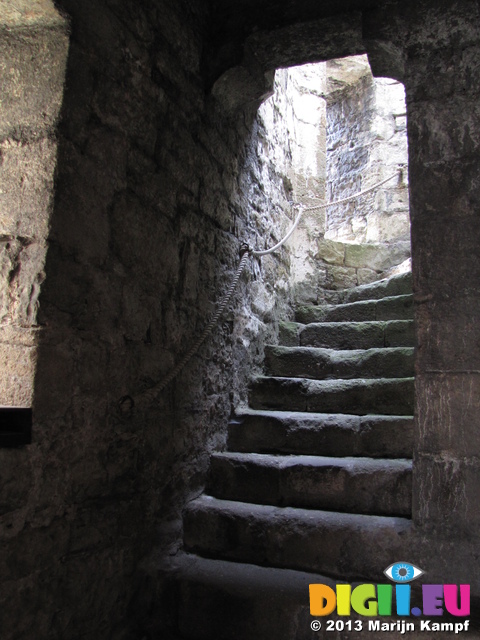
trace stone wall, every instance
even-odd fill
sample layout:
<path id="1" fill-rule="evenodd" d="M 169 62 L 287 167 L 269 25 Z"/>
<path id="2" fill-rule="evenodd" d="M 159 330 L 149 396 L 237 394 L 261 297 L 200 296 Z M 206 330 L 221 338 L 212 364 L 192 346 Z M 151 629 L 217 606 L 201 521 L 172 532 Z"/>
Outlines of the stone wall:
<path id="1" fill-rule="evenodd" d="M 53 205 L 37 323 L 41 326 L 34 391 L 34 443 L 26 448 L 1 451 L 0 537 L 1 541 L 0 629 L 7 640 L 102 638 L 143 638 L 141 628 L 132 629 L 131 602 L 140 589 L 137 571 L 140 561 L 155 548 L 173 552 L 178 543 L 180 506 L 201 489 L 209 451 L 224 442 L 225 424 L 233 403 L 244 399 L 246 371 L 261 362 L 263 340 L 271 338 L 267 324 L 288 313 L 289 253 L 258 262 L 245 277 L 216 337 L 150 410 L 118 411 L 118 398 L 141 391 L 164 375 L 207 322 L 215 299 L 233 274 L 241 241 L 259 246 L 279 237 L 288 223 L 284 198 L 288 187 L 261 153 L 264 125 L 253 116 L 264 93 L 267 75 L 277 67 L 368 52 L 375 75 L 400 79 L 406 85 L 410 160 L 413 269 L 417 328 L 414 518 L 417 533 L 409 560 L 427 570 L 431 582 L 469 582 L 478 598 L 479 457 L 478 322 L 479 315 L 478 126 L 479 8 L 474 0 L 391 2 L 380 8 L 326 16 L 326 3 L 277 3 L 274 19 L 269 3 L 234 3 L 242 20 L 211 12 L 207 3 L 190 1 L 64 0 L 58 3 L 72 22 L 62 122 L 58 135 L 57 187 Z M 209 93 L 210 85 L 231 67 L 243 72 L 244 41 L 256 56 L 245 55 L 256 74 L 247 97 L 232 96 L 231 105 L 246 107 L 234 117 L 217 108 Z M 58 46 L 57 63 L 64 58 L 66 46 L 63 23 L 50 46 Z M 264 189 L 265 175 L 279 187 L 273 204 Z M 26 43 L 29 38 L 8 27 L 1 36 Z M 11 251 L 25 231 L 10 229 L 3 234 L 12 237 Z M 41 257 L 27 282 L 40 284 Z M 20 149 L 28 151 L 27 132 L 19 133 Z M 47 184 L 51 184 L 51 165 L 43 163 Z M 18 273 L 7 253 L 7 273 Z M 47 123 L 48 110 L 32 111 Z M 215 37 L 208 38 L 210 24 L 215 24 Z M 36 78 L 46 66 L 36 66 Z"/>
<path id="2" fill-rule="evenodd" d="M 292 199 L 306 209 L 325 202 L 326 157 L 326 102 L 324 97 L 326 86 L 326 63 L 299 66 L 278 73 L 287 73 L 288 83 L 287 89 L 291 110 L 289 121 L 289 130 L 291 142 L 291 164 L 289 172 L 293 188 Z M 305 212 L 290 242 L 292 253 L 292 277 L 295 300 L 299 302 L 311 301 L 316 302 L 322 299 L 322 291 L 326 287 L 325 272 L 321 263 L 318 259 L 318 243 L 323 237 L 325 230 L 325 209 Z"/>
<path id="3" fill-rule="evenodd" d="M 402 169 L 402 174 L 361 199 L 328 208 L 326 239 L 360 243 L 390 243 L 410 240 L 410 228 L 408 204 L 408 156 L 406 126 L 406 112 L 404 88 L 400 82 L 385 78 L 373 78 L 366 55 L 327 63 L 327 73 L 329 77 L 327 119 L 327 197 L 329 201 L 340 199 L 367 188 Z"/>
<path id="4" fill-rule="evenodd" d="M 304 298 L 307 303 L 337 303 L 342 301 L 343 290 L 376 281 L 388 276 L 402 264 L 402 269 L 408 270 L 408 265 L 404 265 L 410 254 L 410 242 L 401 242 L 390 245 L 382 243 L 368 243 L 338 242 L 319 236 L 316 241 L 316 252 L 312 257 L 315 261 L 315 272 L 317 277 L 318 287 L 316 291 L 311 290 L 309 296 Z M 303 300 L 297 296 L 297 300 L 300 304 Z"/>
<path id="5" fill-rule="evenodd" d="M 33 7 L 26 3 L 5 2 L 0 9 L 0 323 L 0 405 L 31 406 L 36 356 L 36 345 L 39 329 L 37 322 L 38 297 L 43 280 L 49 221 L 52 205 L 53 185 L 57 148 L 55 137 L 55 127 L 61 105 L 68 43 L 65 23 L 50 2 L 38 2 Z"/>
<path id="6" fill-rule="evenodd" d="M 24 337 L 25 323 L 36 323 L 36 370 L 33 386 L 33 443 L 23 448 L 0 450 L 0 567 L 0 630 L 7 640 L 103 638 L 143 637 L 127 621 L 133 596 L 139 592 L 138 562 L 154 549 L 174 550 L 181 540 L 181 509 L 187 500 L 201 491 L 210 451 L 223 445 L 231 408 L 245 399 L 247 377 L 262 363 L 264 340 L 274 341 L 277 320 L 289 314 L 289 258 L 286 249 L 277 256 L 253 261 L 213 337 L 152 407 L 118 402 L 125 395 L 136 397 L 167 374 L 201 332 L 234 275 L 242 242 L 261 247 L 277 241 L 290 222 L 286 186 L 268 152 L 264 121 L 255 117 L 258 102 L 234 118 L 226 115 L 207 94 L 200 68 L 203 32 L 211 16 L 203 3 L 173 0 L 153 2 L 63 0 L 58 3 L 71 29 L 61 123 L 55 133 L 67 44 L 63 19 L 58 29 L 18 31 L 7 25 L 2 33 L 3 83 L 23 68 L 8 55 L 36 61 L 28 70 L 41 94 L 31 93 L 27 81 L 4 89 L 19 98 L 2 141 L 2 198 L 8 198 L 3 236 L 5 246 L 4 313 L 5 361 L 13 375 L 22 376 L 22 363 L 15 359 L 17 335 Z M 9 391 L 1 402 L 31 401 L 30 390 L 19 398 Z M 55 74 L 54 91 L 40 92 Z M 56 190 L 52 192 L 57 139 Z M 30 44 L 35 56 L 24 55 Z"/>
<path id="7" fill-rule="evenodd" d="M 363 184 L 379 181 L 387 171 L 394 172 L 406 158 L 405 114 L 402 130 L 391 111 L 405 110 L 402 84 L 395 81 L 373 79 L 366 55 L 326 62 L 311 64 L 276 71 L 273 89 L 275 93 L 261 106 L 260 113 L 271 114 L 264 119 L 271 157 L 291 188 L 291 198 L 294 203 L 307 209 L 288 244 L 292 252 L 292 283 L 295 301 L 300 304 L 339 300 L 339 290 L 371 282 L 384 276 L 391 269 L 408 260 L 410 253 L 408 203 L 408 189 L 405 183 L 399 188 L 397 180 L 380 188 L 371 195 L 347 205 L 329 207 L 308 211 L 312 207 L 325 203 L 326 181 L 328 177 L 329 194 L 351 195 L 361 190 Z M 406 205 L 397 202 L 398 198 L 407 199 Z"/>

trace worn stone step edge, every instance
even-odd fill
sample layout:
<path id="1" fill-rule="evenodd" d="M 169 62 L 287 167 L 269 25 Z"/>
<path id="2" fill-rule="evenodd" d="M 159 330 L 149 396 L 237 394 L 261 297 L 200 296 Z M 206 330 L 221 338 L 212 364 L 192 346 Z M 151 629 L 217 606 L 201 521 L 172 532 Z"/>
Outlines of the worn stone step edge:
<path id="1" fill-rule="evenodd" d="M 311 323 L 307 325 L 300 323 L 283 321 L 279 323 L 279 345 L 284 346 L 306 346 L 342 349 L 361 349 L 391 347 L 412 347 L 415 343 L 414 320 L 392 320 L 390 321 L 338 322 L 320 323 Z"/>
<path id="2" fill-rule="evenodd" d="M 228 449 L 233 451 L 275 453 L 347 456 L 392 457 L 411 457 L 413 449 L 413 416 L 403 416 L 331 414 L 287 411 L 259 410 L 245 408 L 238 410 L 229 423 L 228 430 Z"/>
<path id="3" fill-rule="evenodd" d="M 301 377 L 313 379 L 342 378 L 374 378 L 378 377 L 389 378 L 414 376 L 414 347 L 375 348 L 369 349 L 343 350 L 312 347 L 291 347 L 272 345 L 266 345 L 265 350 L 265 368 L 268 375 L 287 377 Z"/>
<path id="4" fill-rule="evenodd" d="M 396 378 L 333 380 L 314 380 L 303 378 L 295 378 L 260 376 L 252 381 L 249 390 L 249 404 L 254 409 L 282 409 L 306 412 L 338 413 L 347 410 L 349 414 L 362 415 L 376 412 L 383 415 L 412 415 L 414 406 L 414 378 Z"/>
<path id="5" fill-rule="evenodd" d="M 365 300 L 335 305 L 309 306 L 298 307 L 295 314 L 296 321 L 305 324 L 316 322 L 338 322 L 367 321 L 380 321 L 413 319 L 414 302 L 412 294 L 384 298 L 377 300 Z"/>
<path id="6" fill-rule="evenodd" d="M 415 343 L 415 328 L 413 320 L 395 320 L 390 321 L 341 322 L 321 323 L 313 323 L 306 325 L 299 325 L 296 335 L 298 346 L 308 346 L 321 348 L 346 349 L 362 349 L 392 347 L 413 347 Z M 289 346 L 293 346 L 290 341 Z"/>
<path id="7" fill-rule="evenodd" d="M 375 299 L 412 293 L 413 283 L 411 272 L 406 273 L 376 281 L 372 283 L 361 285 L 345 291 L 342 297 L 344 303 L 360 301 L 361 300 Z"/>
<path id="8" fill-rule="evenodd" d="M 320 630 L 311 630 L 311 621 L 320 619 L 310 614 L 309 584 L 324 584 L 335 590 L 337 581 L 327 576 L 308 572 L 207 558 L 183 552 L 179 552 L 151 568 L 144 581 L 150 586 L 149 596 L 144 604 L 149 636 L 169 640 L 273 640 L 327 640 L 338 636 L 329 629 L 324 619 Z M 369 628 L 369 618 L 356 616 L 353 612 L 348 619 L 362 622 L 362 631 L 342 631 L 342 640 L 374 640 L 375 636 Z M 406 638 L 401 626 L 394 625 L 389 632 L 380 634 L 391 640 L 400 640 Z M 408 637 L 414 640 L 424 640 L 425 633 L 408 632 Z M 346 623 L 345 616 L 338 616 L 335 611 L 327 617 L 333 622 L 339 619 Z M 372 581 L 376 584 L 386 581 L 382 572 Z M 422 594 L 417 594 L 413 583 L 412 601 L 419 601 Z M 394 622 L 398 618 L 382 616 L 381 622 Z M 348 580 L 354 589 L 358 583 L 353 580 Z"/>
<path id="9" fill-rule="evenodd" d="M 206 492 L 216 498 L 253 503 L 379 515 L 411 516 L 412 501 L 411 460 L 400 459 L 390 460 L 359 457 L 334 457 L 303 455 L 282 455 L 224 452 L 218 452 L 211 456 Z"/>
<path id="10" fill-rule="evenodd" d="M 186 549 L 206 556 L 249 563 L 323 573 L 342 579 L 368 579 L 379 575 L 396 558 L 407 557 L 408 540 L 412 524 L 407 518 L 342 513 L 286 507 L 280 507 L 222 500 L 204 495 L 188 504 L 184 512 L 184 541 Z"/>
<path id="11" fill-rule="evenodd" d="M 174 557 L 162 562 L 149 582 L 157 590 L 151 595 L 152 605 L 147 616 L 151 637 L 163 638 L 170 632 L 188 640 L 249 640 L 290 640 L 297 637 L 300 628 L 302 640 L 321 640 L 330 636 L 324 627 L 323 632 L 312 631 L 310 625 L 314 618 L 310 615 L 309 598 L 309 584 L 326 584 L 335 590 L 335 581 L 319 574 L 201 557 L 197 555 L 181 552 Z"/>

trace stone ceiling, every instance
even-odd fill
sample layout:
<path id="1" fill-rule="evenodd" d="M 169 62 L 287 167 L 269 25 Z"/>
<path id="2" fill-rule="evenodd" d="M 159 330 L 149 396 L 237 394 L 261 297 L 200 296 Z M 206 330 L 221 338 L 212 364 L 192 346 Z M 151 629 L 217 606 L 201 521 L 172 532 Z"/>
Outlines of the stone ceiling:
<path id="1" fill-rule="evenodd" d="M 248 67 L 252 74 L 252 64 L 265 72 L 269 72 L 279 68 L 312 62 L 324 61 L 349 56 L 365 54 L 365 47 L 362 36 L 362 12 L 386 4 L 385 0 L 210 0 L 212 14 L 208 44 L 204 52 L 203 66 L 207 87 L 211 87 L 226 70 L 240 65 Z"/>
<path id="2" fill-rule="evenodd" d="M 219 20 L 231 24 L 252 24 L 260 28 L 276 27 L 299 20 L 315 19 L 348 12 L 359 11 L 385 4 L 385 0 L 241 0 L 211 0 L 212 9 Z"/>

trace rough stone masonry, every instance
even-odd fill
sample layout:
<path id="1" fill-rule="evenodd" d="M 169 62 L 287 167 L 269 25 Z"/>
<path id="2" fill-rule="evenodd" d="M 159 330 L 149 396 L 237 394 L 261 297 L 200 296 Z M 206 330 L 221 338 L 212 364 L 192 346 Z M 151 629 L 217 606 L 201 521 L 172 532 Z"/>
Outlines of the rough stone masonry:
<path id="1" fill-rule="evenodd" d="M 478 114 L 480 50 L 478 3 L 473 0 L 408 1 L 338 0 L 334 3 L 179 0 L 59 0 L 55 9 L 49 0 L 7 1 L 0 7 L 2 317 L 2 358 L 18 362 L 18 373 L 2 373 L 2 404 L 32 402 L 34 413 L 32 445 L 0 451 L 0 625 L 2 638 L 12 639 L 142 638 L 136 614 L 137 595 L 147 586 L 139 568 L 146 555 L 174 553 L 180 539 L 179 514 L 186 501 L 200 492 L 209 452 L 224 443 L 226 421 L 232 406 L 244 398 L 247 375 L 261 363 L 264 340 L 274 341 L 276 319 L 289 317 L 289 253 L 253 263 L 217 336 L 153 408 L 145 411 L 118 412 L 118 399 L 159 381 L 209 319 L 214 301 L 233 273 L 242 241 L 261 247 L 279 238 L 289 221 L 288 190 L 281 176 L 257 151 L 263 135 L 256 108 L 270 92 L 275 68 L 367 53 L 374 75 L 403 81 L 407 99 L 412 250 L 417 332 L 413 520 L 419 534 L 410 561 L 429 568 L 431 581 L 468 581 L 478 599 L 479 381 L 479 189 Z M 254 307 L 253 300 L 263 295 L 274 304 Z"/>
<path id="2" fill-rule="evenodd" d="M 52 3 L 7 3 L 0 8 L 2 89 L 1 170 L 2 306 L 2 405 L 34 405 L 33 443 L 25 448 L 0 450 L 1 632 L 3 638 L 35 638 L 126 637 L 128 607 L 139 585 L 135 575 L 139 561 L 156 546 L 166 549 L 178 546 L 181 506 L 201 489 L 209 451 L 222 445 L 230 409 L 243 398 L 247 374 L 261 362 L 264 338 L 274 339 L 277 319 L 288 314 L 289 254 L 254 262 L 244 277 L 232 308 L 212 340 L 157 405 L 144 412 L 121 413 L 117 401 L 126 394 L 134 395 L 160 380 L 198 336 L 231 279 L 243 241 L 262 247 L 278 240 L 291 220 L 282 178 L 265 154 L 256 153 L 263 135 L 254 107 L 239 119 L 229 120 L 209 97 L 201 72 L 201 51 L 212 16 L 204 3 L 150 2 L 141 7 L 133 2 L 74 2 Z"/>

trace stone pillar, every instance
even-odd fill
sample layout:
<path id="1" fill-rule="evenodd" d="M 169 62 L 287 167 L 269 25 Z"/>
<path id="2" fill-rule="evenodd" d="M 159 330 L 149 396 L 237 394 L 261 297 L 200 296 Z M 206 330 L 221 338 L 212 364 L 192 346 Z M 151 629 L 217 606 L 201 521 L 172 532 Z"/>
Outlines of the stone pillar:
<path id="1" fill-rule="evenodd" d="M 479 88 L 471 81 L 479 71 L 480 47 L 472 43 L 466 50 L 424 52 L 411 65 L 433 80 L 428 83 L 421 82 L 419 76 L 411 78 L 408 104 L 409 134 L 412 150 L 410 159 L 412 231 L 418 348 L 417 353 L 417 441 L 415 467 L 416 522 L 421 526 L 438 527 L 444 536 L 448 531 L 467 534 L 480 524 L 478 493 L 480 486 L 480 348 L 478 323 L 480 316 L 480 226 L 478 222 L 480 163 L 479 153 L 478 110 Z"/>
<path id="2" fill-rule="evenodd" d="M 480 316 L 480 228 L 478 217 L 480 194 L 479 108 L 480 24 L 478 3 L 468 0 L 455 3 L 417 2 L 408 7 L 398 5 L 398 13 L 369 15 L 366 21 L 366 35 L 378 34 L 371 58 L 374 68 L 386 70 L 389 54 L 398 73 L 403 70 L 407 96 L 412 254 L 417 342 L 416 367 L 416 399 L 414 469 L 414 521 L 418 535 L 418 559 L 426 563 L 430 579 L 470 581 L 475 592 L 475 547 L 480 521 L 480 345 L 478 324 Z"/>

